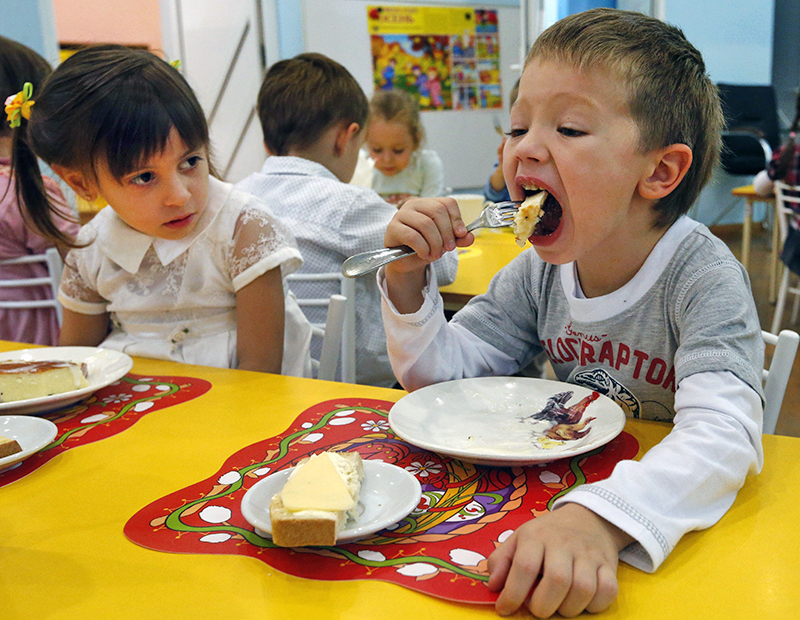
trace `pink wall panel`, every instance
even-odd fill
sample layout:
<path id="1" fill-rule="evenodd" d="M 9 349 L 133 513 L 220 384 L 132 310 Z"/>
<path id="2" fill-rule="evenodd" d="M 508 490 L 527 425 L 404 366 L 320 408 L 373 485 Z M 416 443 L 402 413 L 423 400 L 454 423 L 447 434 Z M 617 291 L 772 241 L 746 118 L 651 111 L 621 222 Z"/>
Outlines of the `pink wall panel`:
<path id="1" fill-rule="evenodd" d="M 160 0 L 61 0 L 53 0 L 57 35 L 60 43 L 119 43 L 127 45 L 144 45 L 153 50 L 161 50 Z"/>

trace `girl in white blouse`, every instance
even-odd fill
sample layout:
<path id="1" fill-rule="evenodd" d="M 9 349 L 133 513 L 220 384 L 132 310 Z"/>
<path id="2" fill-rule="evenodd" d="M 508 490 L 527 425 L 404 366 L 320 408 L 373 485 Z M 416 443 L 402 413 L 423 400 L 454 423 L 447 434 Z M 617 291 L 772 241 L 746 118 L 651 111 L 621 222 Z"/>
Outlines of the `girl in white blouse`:
<path id="1" fill-rule="evenodd" d="M 16 154 L 16 170 L 30 218 L 43 232 L 62 242 L 68 242 L 51 223 L 55 207 L 42 191 L 34 153 L 44 160 L 84 199 L 91 201 L 99 196 L 109 203 L 80 233 L 67 256 L 60 294 L 64 312 L 60 345 L 101 345 L 136 355 L 211 366 L 310 376 L 310 326 L 284 283 L 284 276 L 298 269 L 302 260 L 293 238 L 261 202 L 212 177 L 207 123 L 196 97 L 177 70 L 149 52 L 117 46 L 100 46 L 80 51 L 59 66 L 34 99 L 22 128 L 27 129 L 30 149 Z"/>

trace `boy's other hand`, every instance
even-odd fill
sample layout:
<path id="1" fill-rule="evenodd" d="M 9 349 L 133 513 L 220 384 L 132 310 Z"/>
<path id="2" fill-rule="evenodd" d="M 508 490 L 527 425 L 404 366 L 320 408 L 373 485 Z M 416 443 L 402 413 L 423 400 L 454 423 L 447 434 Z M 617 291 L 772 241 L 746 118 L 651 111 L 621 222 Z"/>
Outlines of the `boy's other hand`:
<path id="1" fill-rule="evenodd" d="M 488 585 L 493 592 L 503 589 L 496 603 L 496 611 L 502 615 L 514 614 L 524 603 L 536 617 L 546 618 L 557 612 L 566 617 L 573 617 L 585 610 L 594 613 L 603 611 L 615 600 L 618 590 L 617 576 L 618 552 L 633 541 L 631 537 L 583 506 L 570 503 L 556 510 L 531 520 L 519 527 L 488 559 L 490 577 Z"/>
<path id="2" fill-rule="evenodd" d="M 439 259 L 446 252 L 459 247 L 470 245 L 474 240 L 474 236 L 467 232 L 455 199 L 447 197 L 441 198 L 416 198 L 405 201 L 388 225 L 384 239 L 384 246 L 389 247 L 408 245 L 416 252 L 416 256 L 393 262 L 386 266 L 387 272 L 402 273 L 418 270 L 427 264 Z"/>
<path id="3" fill-rule="evenodd" d="M 394 205 L 399 208 L 404 202 L 413 197 L 413 194 L 403 193 L 399 193 L 395 194 L 392 194 L 384 198 L 387 202 Z"/>
<path id="4" fill-rule="evenodd" d="M 498 164 L 491 175 L 490 180 L 491 187 L 498 192 L 504 189 L 506 186 L 505 180 L 503 174 L 503 153 L 505 144 L 507 139 L 504 137 L 497 151 Z"/>

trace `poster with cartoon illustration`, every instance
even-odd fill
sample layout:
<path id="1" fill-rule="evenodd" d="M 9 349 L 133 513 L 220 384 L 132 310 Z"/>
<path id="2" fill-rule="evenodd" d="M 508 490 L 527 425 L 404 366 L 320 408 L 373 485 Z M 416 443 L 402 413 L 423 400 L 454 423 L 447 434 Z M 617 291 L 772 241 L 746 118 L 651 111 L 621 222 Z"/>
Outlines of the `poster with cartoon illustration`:
<path id="1" fill-rule="evenodd" d="M 402 89 L 416 96 L 422 110 L 459 110 L 503 108 L 502 98 L 497 11 L 462 7 L 445 8 L 412 6 L 367 6 L 375 90 Z"/>

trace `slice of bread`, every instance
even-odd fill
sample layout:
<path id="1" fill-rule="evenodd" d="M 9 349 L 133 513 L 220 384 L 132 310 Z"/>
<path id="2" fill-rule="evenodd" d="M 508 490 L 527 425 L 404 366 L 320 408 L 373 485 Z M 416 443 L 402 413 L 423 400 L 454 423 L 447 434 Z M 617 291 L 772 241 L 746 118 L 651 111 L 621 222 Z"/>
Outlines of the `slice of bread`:
<path id="1" fill-rule="evenodd" d="M 17 440 L 8 438 L 0 435 L 0 459 L 23 451 Z"/>
<path id="2" fill-rule="evenodd" d="M 355 452 L 323 452 L 301 461 L 289 477 L 283 489 L 271 498 L 270 509 L 271 531 L 273 542 L 277 545 L 287 547 L 334 545 L 348 518 L 356 519 L 358 515 L 358 499 L 364 475 L 361 456 Z"/>

